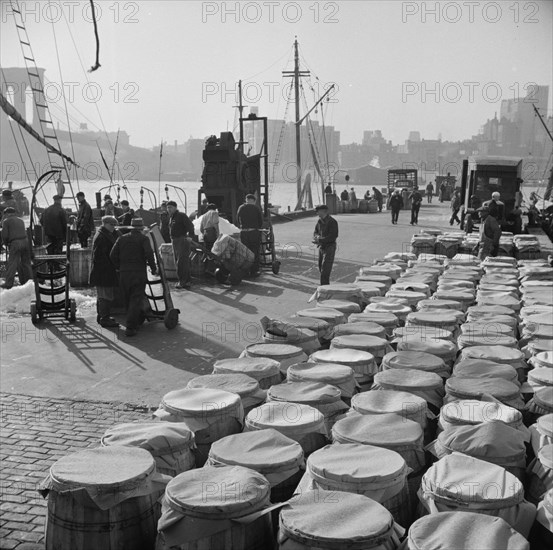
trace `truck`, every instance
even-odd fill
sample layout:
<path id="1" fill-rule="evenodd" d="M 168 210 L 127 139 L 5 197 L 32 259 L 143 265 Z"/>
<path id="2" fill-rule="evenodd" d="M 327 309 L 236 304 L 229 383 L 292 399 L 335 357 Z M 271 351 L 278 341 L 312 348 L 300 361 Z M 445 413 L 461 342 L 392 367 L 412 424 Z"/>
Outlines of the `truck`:
<path id="1" fill-rule="evenodd" d="M 395 189 L 400 189 L 404 204 L 404 209 L 411 209 L 411 202 L 408 198 L 414 188 L 418 186 L 418 173 L 417 169 L 406 169 L 392 168 L 388 170 L 388 186 L 387 184 L 388 200 Z"/>

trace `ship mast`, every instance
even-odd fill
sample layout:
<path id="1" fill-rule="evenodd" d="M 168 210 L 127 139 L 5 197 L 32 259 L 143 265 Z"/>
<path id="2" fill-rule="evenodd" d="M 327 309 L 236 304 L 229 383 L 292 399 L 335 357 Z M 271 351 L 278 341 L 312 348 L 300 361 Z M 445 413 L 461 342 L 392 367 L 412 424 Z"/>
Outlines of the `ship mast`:
<path id="1" fill-rule="evenodd" d="M 311 75 L 309 71 L 300 71 L 299 59 L 298 42 L 296 37 L 294 44 L 294 71 L 283 71 L 283 75 L 286 77 L 294 77 L 295 103 L 295 115 L 296 119 L 295 124 L 296 153 L 297 175 L 297 201 L 296 210 L 300 210 L 302 206 L 302 195 L 303 197 L 301 175 L 302 177 L 301 162 L 301 126 L 302 120 L 300 117 L 300 78 Z"/>

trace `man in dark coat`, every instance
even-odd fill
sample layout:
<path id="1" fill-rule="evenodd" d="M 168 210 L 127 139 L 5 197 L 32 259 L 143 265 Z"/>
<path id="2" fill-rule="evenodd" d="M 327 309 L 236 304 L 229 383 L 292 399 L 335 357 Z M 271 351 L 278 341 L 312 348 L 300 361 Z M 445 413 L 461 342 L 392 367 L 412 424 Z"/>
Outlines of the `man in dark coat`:
<path id="1" fill-rule="evenodd" d="M 480 240 L 477 248 L 478 252 L 478 259 L 483 260 L 489 256 L 496 257 L 499 250 L 499 244 L 502 231 L 496 219 L 490 215 L 490 208 L 484 204 L 478 211 L 481 220 L 480 227 Z"/>
<path id="2" fill-rule="evenodd" d="M 418 216 L 420 208 L 423 198 L 421 193 L 415 185 L 412 193 L 408 196 L 411 201 L 411 218 L 410 225 L 418 225 Z"/>
<path id="3" fill-rule="evenodd" d="M 330 285 L 330 276 L 333 265 L 337 245 L 336 242 L 338 235 L 338 222 L 328 214 L 328 207 L 325 205 L 318 205 L 316 209 L 319 219 L 315 228 L 313 241 L 319 249 L 318 265 L 320 273 L 320 285 Z"/>
<path id="4" fill-rule="evenodd" d="M 110 259 L 119 271 L 120 286 L 126 306 L 126 325 L 125 336 L 136 336 L 140 321 L 140 317 L 146 298 L 145 289 L 147 282 L 147 266 L 154 276 L 157 272 L 154 253 L 151 246 L 149 238 L 143 234 L 144 227 L 142 218 L 134 218 L 131 223 L 132 231 L 118 238 L 110 253 Z"/>
<path id="5" fill-rule="evenodd" d="M 122 226 L 130 226 L 135 213 L 130 207 L 128 200 L 123 200 L 120 202 L 123 212 L 118 218 L 119 224 Z"/>
<path id="6" fill-rule="evenodd" d="M 7 267 L 5 277 L 5 283 L 1 285 L 2 288 L 9 289 L 13 287 L 16 272 L 18 273 L 20 285 L 24 285 L 27 281 L 33 277 L 29 245 L 26 232 L 24 221 L 16 215 L 16 210 L 12 207 L 7 207 L 4 211 L 2 223 L 2 229 L 1 233 L 3 243 L 7 246 L 8 252 L 8 256 Z"/>
<path id="7" fill-rule="evenodd" d="M 85 195 L 83 192 L 79 192 L 75 195 L 79 204 L 79 208 L 77 218 L 77 234 L 80 242 L 81 248 L 88 248 L 88 240 L 94 232 L 95 228 L 91 205 L 85 200 Z"/>
<path id="8" fill-rule="evenodd" d="M 373 190 L 373 197 L 376 201 L 377 200 L 379 212 L 382 212 L 383 200 L 383 196 L 381 192 L 377 188 L 373 186 L 372 188 Z"/>
<path id="9" fill-rule="evenodd" d="M 392 217 L 392 224 L 397 224 L 400 210 L 404 207 L 404 202 L 399 190 L 400 189 L 396 189 L 391 196 L 389 200 L 389 206 L 391 211 Z"/>
<path id="10" fill-rule="evenodd" d="M 92 263 L 89 281 L 90 285 L 96 286 L 97 294 L 97 322 L 103 327 L 118 327 L 119 325 L 111 315 L 111 305 L 115 298 L 115 289 L 119 284 L 116 270 L 114 265 L 110 258 L 110 253 L 117 239 L 117 234 L 115 230 L 117 225 L 117 219 L 111 216 L 104 216 L 102 219 L 102 225 L 98 230 L 94 236 L 92 244 Z"/>
<path id="11" fill-rule="evenodd" d="M 452 213 L 449 223 L 451 226 L 456 221 L 459 225 L 461 222 L 458 216 L 459 211 L 461 207 L 461 198 L 460 193 L 457 189 L 454 193 L 450 206 Z"/>
<path id="12" fill-rule="evenodd" d="M 66 213 L 61 204 L 62 198 L 60 195 L 53 196 L 54 204 L 46 208 L 42 214 L 40 220 L 49 243 L 47 246 L 47 252 L 51 255 L 58 255 L 62 253 L 63 247 L 66 240 L 67 230 L 67 218 Z"/>
<path id="13" fill-rule="evenodd" d="M 173 254 L 179 281 L 174 288 L 190 290 L 191 286 L 191 276 L 190 259 L 191 243 L 195 236 L 194 228 L 193 224 L 185 213 L 178 210 L 176 201 L 167 201 L 167 210 L 169 214 L 169 228 L 171 240 L 173 248 Z"/>
<path id="14" fill-rule="evenodd" d="M 426 187 L 427 202 L 430 203 L 432 203 L 432 199 L 434 192 L 434 187 L 432 182 L 429 182 Z"/>
<path id="15" fill-rule="evenodd" d="M 163 201 L 161 205 L 160 222 L 160 231 L 165 243 L 170 243 L 171 241 L 170 235 L 169 220 L 169 214 L 167 210 L 167 201 Z"/>
<path id="16" fill-rule="evenodd" d="M 241 230 L 240 235 L 240 239 L 243 244 L 254 253 L 254 261 L 250 273 L 251 277 L 259 275 L 260 261 L 261 233 L 263 222 L 263 216 L 261 210 L 256 204 L 256 196 L 249 193 L 246 197 L 246 203 L 241 205 L 238 209 L 237 214 L 237 218 L 238 224 Z"/>

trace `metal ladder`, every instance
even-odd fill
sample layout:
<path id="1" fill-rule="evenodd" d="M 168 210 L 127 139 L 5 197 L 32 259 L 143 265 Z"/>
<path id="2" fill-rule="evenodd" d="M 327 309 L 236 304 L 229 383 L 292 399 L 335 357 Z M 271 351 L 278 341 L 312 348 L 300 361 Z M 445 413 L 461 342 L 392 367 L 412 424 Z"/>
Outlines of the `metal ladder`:
<path id="1" fill-rule="evenodd" d="M 39 121 L 43 138 L 50 144 L 59 151 L 61 151 L 59 142 L 46 99 L 42 82 L 39 74 L 22 13 L 19 5 L 18 0 L 10 0 L 11 7 L 13 14 L 19 40 L 33 96 L 35 109 L 35 115 Z M 47 153 L 51 170 L 60 170 L 63 183 L 68 183 L 71 191 L 71 198 L 75 201 L 74 194 L 66 161 L 63 157 L 47 148 Z M 40 109 L 44 109 L 41 117 Z"/>

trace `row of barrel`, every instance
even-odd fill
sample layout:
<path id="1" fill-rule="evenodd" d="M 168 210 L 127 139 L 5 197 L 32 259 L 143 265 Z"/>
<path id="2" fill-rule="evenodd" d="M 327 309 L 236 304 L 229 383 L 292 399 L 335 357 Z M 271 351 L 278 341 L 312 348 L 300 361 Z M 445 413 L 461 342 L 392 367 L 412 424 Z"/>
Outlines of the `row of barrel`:
<path id="1" fill-rule="evenodd" d="M 263 319 L 264 342 L 248 345 L 240 357 L 215 361 L 212 374 L 193 378 L 186 387 L 165 394 L 151 422 L 117 425 L 106 432 L 99 447 L 68 455 L 53 465 L 42 490 L 49 493 L 46 548 L 187 549 L 278 549 L 345 548 L 400 550 L 530 548 L 550 548 L 553 525 L 553 361 L 552 270 L 544 262 L 494 258 L 480 263 L 470 256 L 419 256 L 393 252 L 373 266 L 362 268 L 354 284 L 320 286 L 310 298 L 311 306 L 288 317 Z"/>
<path id="2" fill-rule="evenodd" d="M 444 232 L 440 230 L 424 229 L 419 233 L 413 235 L 410 244 L 411 252 L 417 256 L 421 254 L 433 254 L 444 255 L 449 259 L 453 258 L 459 253 L 471 254 L 479 242 L 479 234 L 456 231 Z M 515 235 L 509 232 L 502 232 L 499 244 L 499 250 L 501 254 L 523 260 L 539 259 L 541 255 L 541 249 L 538 238 L 533 235 Z"/>

